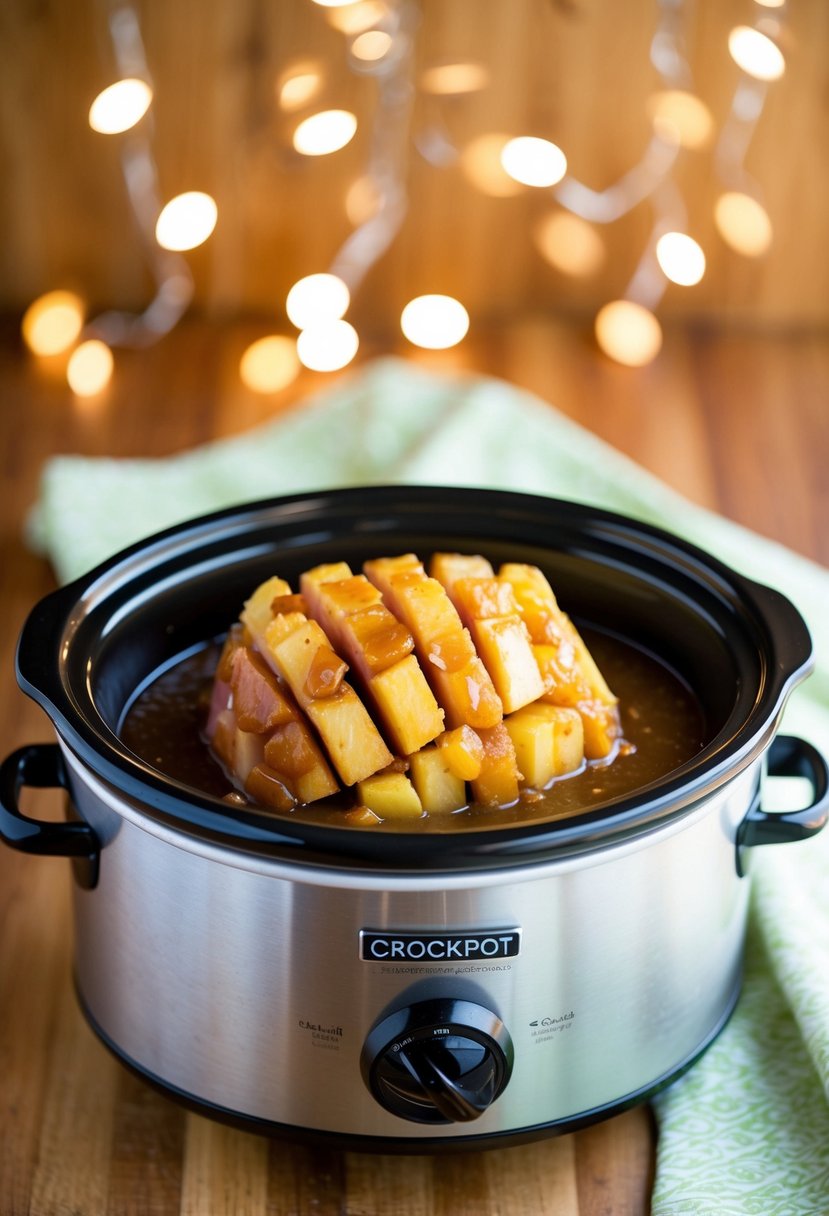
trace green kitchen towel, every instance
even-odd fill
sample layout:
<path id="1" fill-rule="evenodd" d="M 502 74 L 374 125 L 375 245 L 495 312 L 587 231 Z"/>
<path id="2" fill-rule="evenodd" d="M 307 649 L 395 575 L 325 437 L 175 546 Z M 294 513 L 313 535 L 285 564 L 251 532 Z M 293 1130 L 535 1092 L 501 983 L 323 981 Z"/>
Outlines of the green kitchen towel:
<path id="1" fill-rule="evenodd" d="M 61 580 L 68 580 L 127 544 L 175 522 L 237 502 L 308 489 L 397 482 L 517 489 L 600 505 L 667 528 L 694 542 L 745 574 L 782 590 L 802 611 L 816 644 L 817 670 L 791 697 L 783 726 L 829 752 L 829 572 L 783 548 L 688 502 L 631 461 L 527 393 L 491 378 L 432 374 L 403 361 L 390 359 L 367 365 L 285 416 L 252 432 L 165 460 L 56 457 L 44 469 L 40 498 L 31 516 L 31 543 L 50 557 Z M 828 1216 L 829 1206 L 829 830 L 807 843 L 758 848 L 752 858 L 752 901 L 744 990 L 728 1027 L 692 1069 L 653 1101 L 660 1128 L 653 1216 L 721 1216 L 756 1213 L 766 1216 Z"/>

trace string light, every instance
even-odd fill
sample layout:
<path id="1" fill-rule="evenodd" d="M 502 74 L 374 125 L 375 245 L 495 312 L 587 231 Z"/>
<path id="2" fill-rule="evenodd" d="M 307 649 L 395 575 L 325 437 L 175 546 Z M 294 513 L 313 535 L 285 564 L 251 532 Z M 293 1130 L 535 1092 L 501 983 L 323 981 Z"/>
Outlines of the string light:
<path id="1" fill-rule="evenodd" d="M 607 304 L 598 313 L 595 322 L 595 331 L 598 344 L 604 352 L 616 361 L 631 367 L 641 367 L 652 361 L 659 352 L 662 342 L 662 332 L 657 318 L 647 308 L 628 300 L 618 300 Z"/>
<path id="2" fill-rule="evenodd" d="M 341 319 L 349 307 L 350 295 L 347 285 L 337 276 L 326 272 L 307 276 L 293 285 L 288 294 L 286 301 L 286 310 L 289 318 L 296 327 L 302 330 L 320 323 Z"/>
<path id="3" fill-rule="evenodd" d="M 673 283 L 684 286 L 692 286 L 700 282 L 705 272 L 706 260 L 703 250 L 693 238 L 680 232 L 668 232 L 658 238 L 655 249 L 656 257 L 665 276 Z"/>
<path id="4" fill-rule="evenodd" d="M 669 141 L 674 141 L 689 149 L 702 149 L 710 143 L 714 130 L 714 119 L 709 109 L 701 99 L 684 90 L 665 90 L 654 93 L 647 101 L 647 113 L 656 130 Z"/>
<path id="5" fill-rule="evenodd" d="M 54 290 L 41 296 L 30 305 L 22 318 L 21 327 L 24 340 L 32 352 L 41 356 L 49 356 L 62 353 L 73 346 L 83 328 L 84 310 L 83 302 L 76 294 L 65 290 Z"/>
<path id="6" fill-rule="evenodd" d="M 387 31 L 370 29 L 365 31 L 354 38 L 350 49 L 352 56 L 359 60 L 367 62 L 373 62 L 382 58 L 387 54 L 393 45 L 393 38 Z"/>
<path id="7" fill-rule="evenodd" d="M 411 300 L 403 309 L 400 324 L 405 337 L 413 344 L 426 349 L 446 349 L 456 345 L 465 337 L 469 327 L 469 315 L 461 303 L 452 297 L 439 294 L 427 294 Z"/>
<path id="8" fill-rule="evenodd" d="M 440 96 L 452 96 L 479 91 L 487 87 L 490 79 L 489 73 L 484 65 L 474 62 L 458 62 L 432 66 L 421 73 L 419 83 L 424 92 Z"/>
<path id="9" fill-rule="evenodd" d="M 193 249 L 204 243 L 214 230 L 217 221 L 218 209 L 212 197 L 202 192 L 192 191 L 177 196 L 168 202 L 161 211 L 156 224 L 155 236 L 160 248 L 179 252 Z"/>
<path id="10" fill-rule="evenodd" d="M 354 114 L 345 110 L 327 110 L 311 115 L 300 123 L 293 134 L 293 145 L 296 151 L 305 156 L 321 156 L 333 153 L 346 146 L 354 136 L 357 128 L 357 120 Z"/>
<path id="11" fill-rule="evenodd" d="M 558 183 L 565 175 L 567 168 L 566 157 L 559 147 L 550 141 L 536 137 L 524 136 L 509 140 L 501 151 L 500 159 L 505 172 L 517 182 L 534 187 L 549 187 Z"/>
<path id="12" fill-rule="evenodd" d="M 254 342 L 245 350 L 240 361 L 240 376 L 244 384 L 252 391 L 269 394 L 280 391 L 293 382 L 300 370 L 295 341 L 284 335 L 270 335 L 261 338 Z"/>
<path id="13" fill-rule="evenodd" d="M 146 81 L 135 78 L 126 78 L 116 82 L 105 89 L 95 98 L 90 108 L 88 119 L 90 127 L 98 133 L 109 134 L 123 133 L 137 124 L 149 109 L 153 96 L 151 87 Z"/>
<path id="14" fill-rule="evenodd" d="M 534 226 L 533 237 L 538 251 L 553 267 L 565 274 L 575 277 L 586 277 L 596 273 L 605 260 L 605 249 L 603 241 L 596 229 L 578 216 L 560 209 L 545 216 Z"/>
<path id="15" fill-rule="evenodd" d="M 758 201 L 749 195 L 739 192 L 725 192 L 717 200 L 715 206 L 715 223 L 722 238 L 734 251 L 748 257 L 759 257 L 767 251 L 772 241 L 772 225 L 767 213 Z"/>
<path id="16" fill-rule="evenodd" d="M 298 336 L 296 346 L 299 359 L 304 366 L 312 370 L 323 372 L 329 372 L 341 369 L 353 360 L 359 346 L 359 339 L 356 330 L 346 320 L 332 320 L 327 322 L 316 323 L 311 327 L 303 330 Z"/>
<path id="17" fill-rule="evenodd" d="M 763 81 L 773 81 L 779 79 L 785 72 L 785 60 L 778 46 L 766 35 L 757 29 L 745 26 L 737 26 L 730 32 L 728 39 L 728 49 L 735 62 L 746 74 Z"/>
<path id="18" fill-rule="evenodd" d="M 94 396 L 101 392 L 111 379 L 114 362 L 112 352 L 105 343 L 97 339 L 89 339 L 77 346 L 70 357 L 67 368 L 67 380 L 70 387 L 77 396 L 85 397 Z"/>
<path id="19" fill-rule="evenodd" d="M 281 76 L 276 85 L 276 93 L 279 106 L 284 112 L 295 112 L 315 99 L 321 91 L 323 80 L 321 69 L 314 63 L 306 62 L 299 65 L 295 64 Z"/>

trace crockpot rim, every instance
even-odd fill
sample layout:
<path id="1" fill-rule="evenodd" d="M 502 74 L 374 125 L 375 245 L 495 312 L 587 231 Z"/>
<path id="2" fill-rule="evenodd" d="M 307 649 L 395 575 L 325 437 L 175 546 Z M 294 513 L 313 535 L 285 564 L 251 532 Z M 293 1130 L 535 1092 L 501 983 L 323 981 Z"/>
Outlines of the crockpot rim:
<path id="1" fill-rule="evenodd" d="M 31 611 L 18 641 L 16 668 L 19 686 L 48 713 L 58 734 L 79 760 L 156 818 L 189 834 L 247 850 L 273 852 L 296 863 L 378 868 L 399 872 L 422 869 L 451 871 L 527 863 L 586 849 L 655 830 L 660 822 L 684 814 L 754 760 L 772 736 L 791 688 L 807 675 L 812 664 L 811 641 L 801 616 L 784 595 L 752 580 L 676 534 L 636 518 L 580 502 L 515 491 L 436 486 L 389 485 L 322 489 L 240 503 L 183 521 L 124 548 L 83 575 L 43 598 Z M 258 517 L 278 511 L 288 514 L 300 507 L 326 512 L 346 501 L 368 497 L 376 503 L 403 495 L 446 512 L 452 501 L 496 503 L 502 511 L 556 511 L 638 541 L 689 568 L 741 606 L 756 632 L 775 613 L 800 627 L 800 638 L 785 637 L 791 652 L 788 663 L 766 664 L 754 702 L 737 733 L 727 730 L 736 711 L 697 756 L 651 785 L 583 813 L 558 820 L 430 833 L 312 824 L 296 818 L 253 809 L 228 811 L 226 803 L 165 776 L 129 751 L 110 727 L 95 728 L 67 688 L 60 661 L 52 671 L 33 660 L 31 636 L 46 627 L 59 642 L 62 659 L 83 615 L 83 603 L 108 594 L 107 585 L 129 584 L 153 558 L 171 547 L 198 552 L 200 538 L 208 547 L 248 518 L 250 528 Z M 393 848 L 402 859 L 388 857 Z"/>

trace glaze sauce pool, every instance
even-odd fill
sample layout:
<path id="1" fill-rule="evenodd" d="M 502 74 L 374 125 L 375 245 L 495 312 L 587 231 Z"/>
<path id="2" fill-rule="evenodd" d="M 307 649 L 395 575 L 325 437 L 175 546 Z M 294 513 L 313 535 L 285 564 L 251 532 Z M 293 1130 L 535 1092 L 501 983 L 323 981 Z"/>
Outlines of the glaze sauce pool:
<path id="1" fill-rule="evenodd" d="M 624 743 L 611 762 L 589 762 L 580 772 L 557 780 L 542 793 L 528 792 L 513 807 L 493 809 L 473 806 L 447 815 L 384 823 L 380 831 L 440 831 L 512 825 L 568 816 L 598 807 L 660 780 L 698 754 L 705 742 L 705 723 L 697 700 L 684 682 L 663 663 L 642 649 L 609 634 L 587 630 L 583 634 L 593 656 L 619 700 Z M 238 801 L 238 794 L 201 737 L 209 694 L 219 652 L 217 645 L 210 645 L 179 660 L 146 686 L 130 705 L 120 728 L 121 739 L 138 757 L 166 776 L 214 797 Z M 314 823 L 342 823 L 343 804 L 334 799 L 297 808 L 289 814 Z"/>

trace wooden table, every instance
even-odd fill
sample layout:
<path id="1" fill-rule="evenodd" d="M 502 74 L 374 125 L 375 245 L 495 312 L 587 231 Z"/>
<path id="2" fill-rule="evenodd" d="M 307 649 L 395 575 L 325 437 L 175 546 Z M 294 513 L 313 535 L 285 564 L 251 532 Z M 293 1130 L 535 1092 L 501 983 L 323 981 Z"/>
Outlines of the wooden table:
<path id="1" fill-rule="evenodd" d="M 5 1216 L 108 1213 L 279 1216 L 427 1216 L 537 1216 L 630 1216 L 647 1212 L 654 1168 L 655 1128 L 647 1107 L 631 1111 L 577 1134 L 484 1154 L 396 1159 L 300 1148 L 232 1130 L 186 1112 L 130 1075 L 101 1046 L 78 1013 L 71 985 L 71 925 L 68 914 L 69 867 L 64 860 L 30 858 L 4 848 L 0 850 L 0 1212 Z M 536 392 L 693 499 L 829 565 L 829 343 L 821 336 L 770 337 L 670 332 L 658 363 L 641 371 L 624 370 L 597 355 L 583 327 L 529 317 L 470 340 L 457 353 L 421 357 L 421 362 L 472 368 L 502 376 Z M 24 518 L 37 493 L 39 470 L 50 454 L 164 455 L 253 426 L 327 381 L 309 372 L 278 398 L 258 398 L 239 384 L 237 369 L 240 352 L 263 328 L 250 323 L 219 327 L 190 320 L 148 353 L 121 355 L 115 381 L 100 402 L 74 403 L 56 366 L 36 365 L 22 353 L 12 322 L 0 330 L 0 455 L 3 465 L 0 661 L 2 754 L 24 743 L 50 739 L 50 722 L 15 686 L 12 661 L 18 631 L 29 608 L 54 585 L 48 564 L 28 551 L 21 536 Z M 39 818 L 62 814 L 58 794 L 27 792 L 24 807 Z"/>

